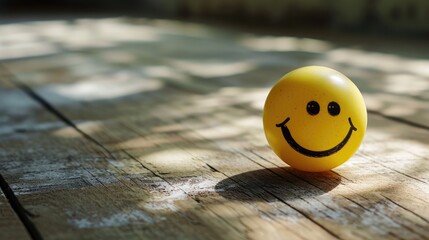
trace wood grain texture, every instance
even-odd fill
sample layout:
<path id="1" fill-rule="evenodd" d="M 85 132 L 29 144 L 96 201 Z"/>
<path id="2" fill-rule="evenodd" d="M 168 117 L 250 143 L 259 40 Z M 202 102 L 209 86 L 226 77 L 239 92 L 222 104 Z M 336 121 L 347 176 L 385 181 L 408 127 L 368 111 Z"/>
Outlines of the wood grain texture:
<path id="1" fill-rule="evenodd" d="M 59 22 L 39 22 L 28 27 L 27 31 L 57 42 L 70 52 L 59 51 L 52 55 L 4 61 L 0 70 L 3 104 L 1 108 L 6 114 L 0 138 L 0 159 L 1 171 L 45 239 L 142 239 L 262 239 L 426 239 L 429 234 L 429 161 L 429 138 L 426 93 L 429 85 L 426 70 L 419 67 L 426 61 L 399 53 L 375 53 L 369 48 L 341 47 L 339 42 L 310 38 L 262 36 L 230 32 L 200 25 L 169 21 L 157 21 L 130 19 L 79 20 L 70 27 Z M 369 124 L 364 142 L 355 156 L 342 166 L 325 173 L 306 173 L 293 170 L 275 156 L 266 143 L 261 123 L 262 105 L 270 86 L 287 71 L 301 65 L 323 63 L 349 75 L 362 90 L 369 108 Z M 72 31 L 89 31 L 89 26 L 101 27 L 95 38 L 115 44 L 105 47 L 95 46 L 83 35 L 82 39 L 64 39 L 43 30 L 43 26 Z M 422 87 L 405 89 L 398 77 L 408 76 Z M 115 32 L 107 33 L 102 30 L 107 25 Z M 399 66 L 395 72 L 391 65 Z M 354 55 L 356 59 L 345 58 Z"/>
<path id="2" fill-rule="evenodd" d="M 0 197 L 0 239 L 22 239 L 27 240 L 31 239 L 28 234 L 25 228 L 21 222 L 18 217 L 10 206 L 8 201 L 5 196 L 1 194 Z"/>

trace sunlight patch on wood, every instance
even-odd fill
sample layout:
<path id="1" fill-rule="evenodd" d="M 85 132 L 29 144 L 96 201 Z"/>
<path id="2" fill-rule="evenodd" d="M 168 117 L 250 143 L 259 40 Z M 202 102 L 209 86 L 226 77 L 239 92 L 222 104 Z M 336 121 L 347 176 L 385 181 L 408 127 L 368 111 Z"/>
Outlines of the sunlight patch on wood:
<path id="1" fill-rule="evenodd" d="M 47 55 L 55 53 L 60 50 L 54 44 L 45 42 L 30 42 L 28 43 L 16 43 L 12 45 L 5 45 L 3 48 L 0 44 L 0 60 L 13 59 L 18 58 L 31 57 Z"/>
<path id="2" fill-rule="evenodd" d="M 386 72 L 396 72 L 402 63 L 402 59 L 396 55 L 390 54 L 377 53 L 354 49 L 348 48 L 338 48 L 333 50 L 326 53 L 326 58 L 335 63 L 340 64 L 338 63 L 346 64 L 357 67 L 380 70 Z"/>
<path id="3" fill-rule="evenodd" d="M 0 25 L 0 59 L 9 59 L 47 55 L 63 51 L 66 49 L 72 50 L 86 48 L 99 48 L 113 46 L 119 43 L 128 42 L 151 42 L 160 40 L 160 30 L 153 26 L 135 25 L 127 23 L 123 18 L 105 18 L 103 19 L 87 19 L 67 20 L 45 21 L 37 21 Z"/>
<path id="4" fill-rule="evenodd" d="M 198 129 L 194 130 L 194 132 L 204 137 L 204 138 L 213 140 L 216 139 L 221 139 L 228 138 L 237 137 L 243 133 L 244 129 L 237 128 L 232 126 L 221 125 L 219 126 L 210 127 L 208 126 L 203 129 Z"/>
<path id="5" fill-rule="evenodd" d="M 198 160 L 198 156 L 205 156 L 203 157 L 211 156 L 215 153 L 212 151 L 200 149 L 192 149 L 168 148 L 168 149 L 156 151 L 155 153 L 144 154 L 137 159 L 143 163 L 141 164 L 149 164 L 155 168 L 160 174 L 173 174 L 176 176 L 193 172 L 200 167 L 205 165 Z"/>
<path id="6" fill-rule="evenodd" d="M 429 105 L 424 101 L 416 99 L 401 95 L 394 95 L 386 93 L 377 92 L 375 93 L 368 92 L 363 94 L 367 107 L 370 110 L 379 112 L 390 116 L 397 117 L 405 117 L 413 122 L 423 125 L 428 125 L 429 111 Z"/>
<path id="7" fill-rule="evenodd" d="M 256 66 L 249 62 L 235 62 L 225 63 L 224 61 L 220 62 L 208 62 L 200 61 L 178 60 L 172 60 L 172 65 L 183 71 L 187 73 L 195 76 L 209 78 L 218 77 L 222 77 L 235 75 L 247 72 L 255 68 Z"/>
<path id="8" fill-rule="evenodd" d="M 230 105 L 240 103 L 249 103 L 251 107 L 257 110 L 262 110 L 265 103 L 266 96 L 268 95 L 270 88 L 252 88 L 230 87 L 223 87 L 213 96 L 217 96 L 221 99 L 227 99 L 230 101 Z"/>
<path id="9" fill-rule="evenodd" d="M 418 95 L 419 92 L 429 91 L 429 81 L 427 78 L 419 76 L 408 74 L 392 74 L 386 76 L 386 80 L 385 89 L 390 92 L 394 93 L 407 94 L 414 94 Z M 429 65 L 429 62 L 426 66 L 426 69 Z"/>
<path id="10" fill-rule="evenodd" d="M 143 92 L 159 90 L 164 86 L 164 83 L 158 80 L 152 79 L 147 79 L 136 76 L 126 72 L 119 72 L 113 75 L 107 76 L 102 75 L 89 78 L 85 81 L 81 81 L 70 84 L 60 84 L 52 85 L 42 88 L 39 90 L 51 100 L 57 103 L 67 103 L 71 101 L 92 101 L 104 99 L 109 99 L 123 97 Z"/>
<path id="11" fill-rule="evenodd" d="M 170 145 L 174 143 L 182 142 L 183 138 L 176 136 L 149 135 L 149 136 L 144 137 L 140 137 L 134 138 L 117 143 L 112 145 L 113 149 L 124 149 L 145 148 L 158 147 L 164 145 Z"/>
<path id="12" fill-rule="evenodd" d="M 333 50 L 329 51 L 325 54 L 326 59 L 333 63 L 340 64 L 346 64 L 355 68 L 359 68 L 370 69 L 376 71 L 382 71 L 386 73 L 402 73 L 413 74 L 419 76 L 425 77 L 429 77 L 429 71 L 427 67 L 429 63 L 429 60 L 418 60 L 411 58 L 400 57 L 400 56 L 395 54 L 381 53 L 369 51 L 355 49 L 349 48 L 338 48 Z"/>
<path id="13" fill-rule="evenodd" d="M 328 50 L 332 48 L 331 44 L 328 42 L 320 40 L 307 38 L 285 37 L 277 37 L 273 36 L 259 37 L 248 36 L 243 38 L 240 42 L 242 45 L 256 51 L 272 51 L 276 52 L 297 51 L 309 52 L 318 53 L 323 53 Z"/>
<path id="14" fill-rule="evenodd" d="M 85 122 L 79 123 L 77 124 L 80 130 L 81 130 L 88 134 L 94 134 L 100 131 L 103 131 L 103 124 L 100 122 L 94 121 L 90 121 L 92 122 Z M 74 128 L 70 127 L 65 127 L 54 131 L 53 134 L 54 136 L 64 138 L 83 138 L 82 134 L 76 131 Z"/>
<path id="15" fill-rule="evenodd" d="M 150 66 L 145 66 L 140 69 L 141 73 L 152 78 L 158 78 L 177 79 L 181 79 L 185 77 L 183 73 L 175 69 L 168 66 L 162 65 L 152 65 Z"/>

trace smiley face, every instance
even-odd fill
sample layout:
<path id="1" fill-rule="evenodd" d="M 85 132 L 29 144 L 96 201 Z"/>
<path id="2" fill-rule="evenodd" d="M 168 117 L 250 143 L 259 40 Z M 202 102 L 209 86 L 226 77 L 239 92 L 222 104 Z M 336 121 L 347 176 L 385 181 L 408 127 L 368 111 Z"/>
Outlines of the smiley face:
<path id="1" fill-rule="evenodd" d="M 293 167 L 301 170 L 314 172 L 327 171 L 341 164 L 350 158 L 358 148 L 366 131 L 367 117 L 366 109 L 363 98 L 358 89 L 346 76 L 330 68 L 315 66 L 310 66 L 297 69 L 287 74 L 277 82 L 268 95 L 264 108 L 264 128 L 267 139 L 273 150 L 280 158 Z"/>

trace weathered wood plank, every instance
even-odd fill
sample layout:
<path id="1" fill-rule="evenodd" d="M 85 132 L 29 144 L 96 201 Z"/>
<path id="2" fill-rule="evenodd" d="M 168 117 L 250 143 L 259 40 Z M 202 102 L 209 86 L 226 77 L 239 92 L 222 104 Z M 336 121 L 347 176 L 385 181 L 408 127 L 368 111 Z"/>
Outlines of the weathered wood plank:
<path id="1" fill-rule="evenodd" d="M 27 232 L 24 226 L 18 217 L 10 206 L 8 201 L 4 195 L 0 193 L 0 239 L 31 239 Z"/>
<path id="2" fill-rule="evenodd" d="M 22 117 L 22 111 L 28 110 L 27 106 L 37 106 L 37 104 L 26 96 L 21 90 L 11 90 L 9 86 L 0 80 L 2 87 L 0 90 L 0 111 L 3 113 L 0 121 L 0 134 L 1 136 L 13 134 L 22 130 L 24 126 L 28 126 L 28 124 L 25 120 L 18 124 L 14 124 L 16 120 Z M 19 208 L 19 205 L 14 198 L 13 193 L 9 192 L 9 185 L 8 181 L 2 181 L 1 186 L 7 192 L 0 191 L 0 239 L 32 239 L 22 221 L 18 216 L 16 211 L 21 211 L 21 213 L 26 214 L 25 209 Z M 0 169 L 0 174 L 5 173 L 4 164 L 1 164 Z M 13 163 L 13 159 L 4 159 L 5 162 Z M 2 152 L 6 149 L 1 149 L 0 152 Z M 19 98 L 23 101 L 18 101 Z M 29 217 L 28 215 L 23 217 Z"/>

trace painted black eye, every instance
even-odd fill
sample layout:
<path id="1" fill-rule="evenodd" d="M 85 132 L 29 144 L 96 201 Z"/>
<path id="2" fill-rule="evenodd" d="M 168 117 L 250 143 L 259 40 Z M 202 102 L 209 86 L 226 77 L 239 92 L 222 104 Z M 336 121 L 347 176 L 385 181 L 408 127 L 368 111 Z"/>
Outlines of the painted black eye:
<path id="1" fill-rule="evenodd" d="M 329 114 L 333 116 L 337 116 L 340 112 L 340 105 L 337 103 L 333 101 L 328 104 L 328 110 Z"/>
<path id="2" fill-rule="evenodd" d="M 311 115 L 317 115 L 319 113 L 320 109 L 320 108 L 319 104 L 315 101 L 310 101 L 307 105 L 307 112 Z"/>

